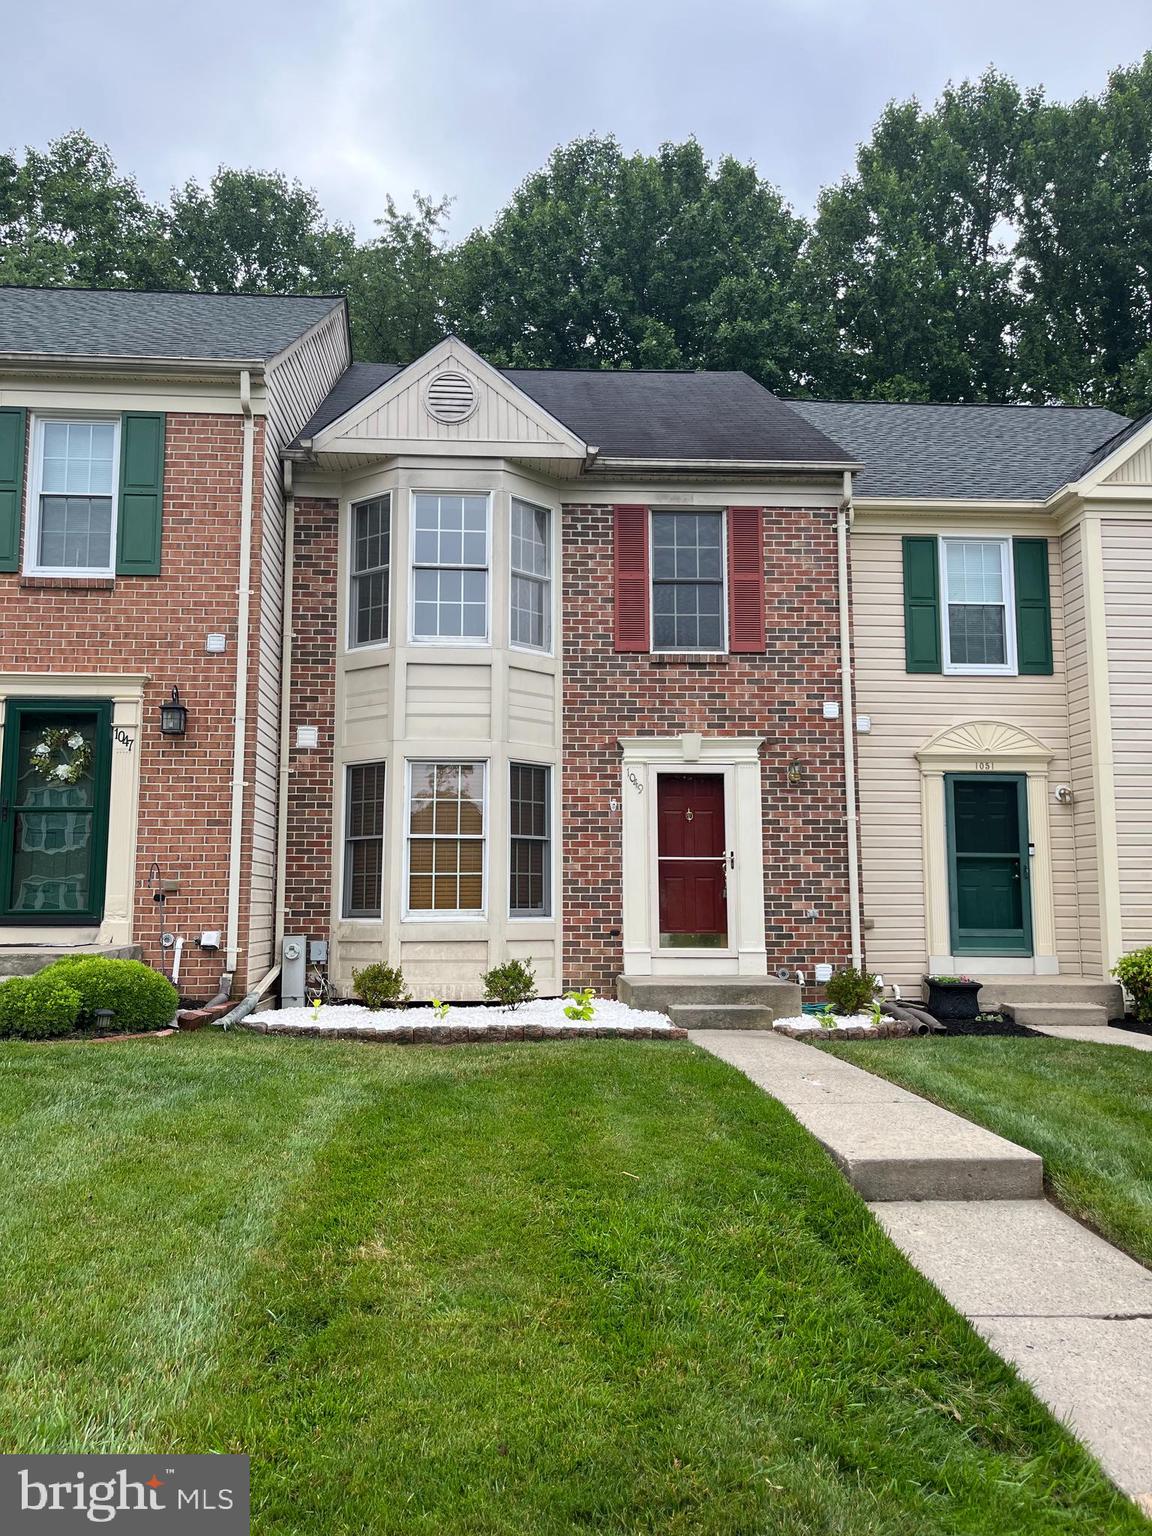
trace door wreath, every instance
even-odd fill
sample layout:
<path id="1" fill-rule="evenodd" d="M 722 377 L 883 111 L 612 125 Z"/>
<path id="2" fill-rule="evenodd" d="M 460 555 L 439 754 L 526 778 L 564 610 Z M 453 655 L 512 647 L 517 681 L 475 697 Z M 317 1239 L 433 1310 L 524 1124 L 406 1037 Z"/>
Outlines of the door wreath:
<path id="1" fill-rule="evenodd" d="M 30 756 L 30 767 L 48 783 L 75 785 L 89 773 L 92 759 L 92 746 L 78 729 L 64 727 L 47 727 L 39 741 L 32 749 Z"/>

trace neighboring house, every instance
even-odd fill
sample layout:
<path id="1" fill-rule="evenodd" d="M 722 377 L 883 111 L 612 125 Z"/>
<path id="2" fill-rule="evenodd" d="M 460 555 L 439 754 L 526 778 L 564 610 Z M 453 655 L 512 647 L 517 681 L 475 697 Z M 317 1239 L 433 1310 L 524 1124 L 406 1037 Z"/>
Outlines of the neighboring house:
<path id="1" fill-rule="evenodd" d="M 914 984 L 923 971 L 1103 978 L 1120 953 L 1152 941 L 1152 420 L 1134 424 L 1108 411 L 1091 408 L 799 402 L 792 407 L 867 465 L 856 478 L 852 560 L 859 750 L 865 937 L 870 964 L 890 979 Z"/>
<path id="2" fill-rule="evenodd" d="M 0 723 L 4 735 L 0 792 L 0 944 L 8 951 L 93 943 L 109 949 L 138 944 L 151 962 L 172 968 L 176 945 L 161 949 L 161 932 L 181 937 L 180 987 L 187 995 L 210 997 L 227 969 L 241 986 L 271 966 L 275 949 L 283 508 L 279 454 L 349 362 L 347 320 L 342 299 L 0 289 Z M 177 688 L 188 717 L 183 736 L 161 734 L 161 711 Z"/>

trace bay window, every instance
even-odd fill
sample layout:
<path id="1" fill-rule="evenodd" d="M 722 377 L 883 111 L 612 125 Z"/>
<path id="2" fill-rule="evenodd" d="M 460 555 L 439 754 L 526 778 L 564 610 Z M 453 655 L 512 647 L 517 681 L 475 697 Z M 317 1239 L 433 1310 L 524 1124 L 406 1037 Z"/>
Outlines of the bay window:
<path id="1" fill-rule="evenodd" d="M 482 642 L 488 638 L 488 497 L 480 494 L 465 495 L 416 492 L 412 494 L 413 605 L 412 638 L 416 641 Z"/>
<path id="2" fill-rule="evenodd" d="M 482 915 L 485 903 L 484 855 L 486 830 L 485 763 L 416 761 L 409 763 L 407 911 L 411 914 L 433 914 L 446 917 Z"/>

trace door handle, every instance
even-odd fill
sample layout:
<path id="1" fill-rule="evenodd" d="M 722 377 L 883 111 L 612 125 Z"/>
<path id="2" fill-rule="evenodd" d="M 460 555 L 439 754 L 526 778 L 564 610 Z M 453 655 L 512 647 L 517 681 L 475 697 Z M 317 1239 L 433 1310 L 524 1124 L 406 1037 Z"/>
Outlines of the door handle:
<path id="1" fill-rule="evenodd" d="M 10 810 L 10 806 L 7 802 L 0 804 L 0 823 L 7 822 Z"/>
<path id="2" fill-rule="evenodd" d="M 728 855 L 728 864 L 730 869 L 734 871 L 735 865 L 735 855 L 734 850 L 729 850 Z"/>

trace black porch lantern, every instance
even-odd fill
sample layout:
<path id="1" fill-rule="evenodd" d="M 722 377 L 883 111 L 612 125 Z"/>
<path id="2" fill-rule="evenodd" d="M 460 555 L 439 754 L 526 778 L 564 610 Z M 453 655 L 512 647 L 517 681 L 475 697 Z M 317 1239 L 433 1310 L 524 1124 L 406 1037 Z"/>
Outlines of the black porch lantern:
<path id="1" fill-rule="evenodd" d="M 162 734 L 169 736 L 181 736 L 185 734 L 187 725 L 187 709 L 180 701 L 178 688 L 173 687 L 170 702 L 165 702 L 160 705 L 160 727 Z"/>

